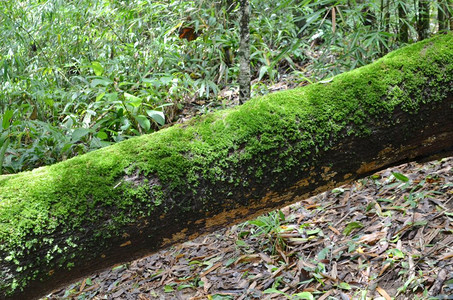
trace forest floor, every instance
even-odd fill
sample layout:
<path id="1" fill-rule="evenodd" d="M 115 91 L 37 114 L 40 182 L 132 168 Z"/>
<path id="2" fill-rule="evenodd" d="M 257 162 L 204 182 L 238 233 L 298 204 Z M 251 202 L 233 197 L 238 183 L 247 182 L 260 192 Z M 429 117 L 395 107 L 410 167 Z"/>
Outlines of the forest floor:
<path id="1" fill-rule="evenodd" d="M 453 156 L 442 160 L 423 163 L 414 162 L 384 170 L 369 177 L 321 194 L 239 225 L 234 226 L 161 251 L 145 258 L 121 265 L 84 279 L 50 295 L 46 299 L 289 299 L 453 299 Z"/>

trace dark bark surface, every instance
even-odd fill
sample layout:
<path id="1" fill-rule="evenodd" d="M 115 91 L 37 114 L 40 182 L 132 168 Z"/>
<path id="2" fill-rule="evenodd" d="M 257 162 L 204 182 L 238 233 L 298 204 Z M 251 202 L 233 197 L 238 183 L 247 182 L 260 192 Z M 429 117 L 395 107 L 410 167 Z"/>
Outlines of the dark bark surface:
<path id="1" fill-rule="evenodd" d="M 419 41 L 425 39 L 429 36 L 429 32 L 430 6 L 430 1 L 424 0 L 419 0 L 418 5 L 418 14 L 419 12 L 417 25 L 418 39 Z"/>
<path id="2" fill-rule="evenodd" d="M 401 2 L 398 5 L 398 14 L 399 22 L 398 37 L 399 41 L 403 42 L 404 43 L 408 43 L 409 39 L 409 30 L 408 25 L 406 21 L 407 16 L 405 4 Z"/>
<path id="3" fill-rule="evenodd" d="M 444 35 L 400 50 L 369 66 L 338 76 L 331 81 L 251 100 L 241 107 L 212 114 L 185 124 L 117 144 L 55 165 L 16 175 L 0 177 L 0 298 L 31 299 L 69 282 L 115 264 L 141 257 L 173 244 L 181 242 L 303 199 L 390 166 L 413 160 L 451 155 L 453 148 L 453 60 L 452 35 Z"/>
<path id="4" fill-rule="evenodd" d="M 251 79 L 250 56 L 250 32 L 249 28 L 250 12 L 250 5 L 248 0 L 240 0 L 240 18 L 239 22 L 240 28 L 240 43 L 238 55 L 240 64 L 239 83 L 239 99 L 241 104 L 250 99 L 251 91 Z"/>

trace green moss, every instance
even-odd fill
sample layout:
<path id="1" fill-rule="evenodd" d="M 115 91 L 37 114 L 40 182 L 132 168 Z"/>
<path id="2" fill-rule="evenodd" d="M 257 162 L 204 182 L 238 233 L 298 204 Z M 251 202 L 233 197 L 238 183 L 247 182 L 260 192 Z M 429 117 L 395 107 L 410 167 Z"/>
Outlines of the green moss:
<path id="1" fill-rule="evenodd" d="M 57 232 L 64 234 L 90 234 L 89 242 L 101 244 L 111 236 L 120 235 L 122 226 L 134 221 L 136 217 L 148 215 L 157 208 L 169 210 L 174 205 L 190 210 L 190 203 L 178 203 L 179 196 L 188 195 L 203 198 L 204 210 L 210 210 L 209 202 L 216 193 L 230 197 L 235 187 L 248 187 L 254 182 L 269 182 L 270 186 L 283 183 L 291 173 L 296 173 L 310 166 L 310 159 L 331 148 L 346 136 L 367 136 L 371 132 L 369 126 L 374 121 L 390 123 L 392 114 L 396 108 L 406 112 L 416 113 L 422 105 L 442 101 L 452 92 L 453 70 L 453 34 L 436 37 L 393 52 L 373 64 L 335 77 L 331 82 L 314 84 L 303 88 L 277 93 L 251 100 L 240 107 L 199 117 L 185 125 L 178 125 L 153 134 L 131 139 L 54 165 L 19 174 L 0 177 L 0 263 L 11 263 L 11 269 L 2 269 L 0 276 L 5 279 L 0 285 L 0 291 L 12 291 L 26 286 L 29 279 L 46 274 L 58 264 L 66 268 L 77 267 L 76 248 L 84 249 L 75 239 L 42 239 L 36 237 L 51 236 Z M 39 249 L 47 251 L 43 257 L 26 266 L 27 256 Z M 199 190 L 200 179 L 215 185 L 217 190 Z M 99 224 L 94 232 L 85 232 L 88 223 Z M 109 210 L 113 215 L 107 218 L 101 213 Z M 29 273 L 38 267 L 40 274 Z M 125 179 L 138 177 L 133 183 Z M 25 272 L 32 275 L 19 276 Z"/>

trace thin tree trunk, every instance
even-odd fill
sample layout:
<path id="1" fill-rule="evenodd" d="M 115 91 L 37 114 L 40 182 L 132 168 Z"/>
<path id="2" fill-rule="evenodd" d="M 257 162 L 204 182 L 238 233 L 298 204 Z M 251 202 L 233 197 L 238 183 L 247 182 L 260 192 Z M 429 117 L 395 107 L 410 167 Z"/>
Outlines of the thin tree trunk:
<path id="1" fill-rule="evenodd" d="M 238 54 L 240 63 L 239 78 L 239 100 L 242 104 L 249 99 L 251 94 L 251 81 L 250 58 L 250 32 L 249 28 L 250 12 L 250 5 L 248 0 L 240 0 L 240 20 L 239 24 L 240 28 L 240 43 L 239 50 Z"/>
<path id="2" fill-rule="evenodd" d="M 448 8 L 448 14 L 447 16 L 449 20 L 449 29 L 452 30 L 453 30 L 453 0 L 447 0 L 448 5 L 447 3 L 446 7 Z"/>
<path id="3" fill-rule="evenodd" d="M 437 12 L 438 18 L 438 30 L 441 31 L 448 29 L 447 17 L 446 15 L 447 11 L 446 9 L 447 7 L 444 0 L 438 0 L 437 2 L 438 8 Z"/>
<path id="4" fill-rule="evenodd" d="M 383 19 L 384 30 L 385 32 L 390 33 L 390 0 L 387 0 L 384 8 L 384 21 Z M 390 46 L 390 39 L 387 35 L 385 38 L 384 36 L 385 46 L 383 43 L 381 46 L 381 53 L 384 54 L 388 53 Z"/>
<path id="5" fill-rule="evenodd" d="M 429 36 L 430 14 L 429 12 L 430 6 L 429 7 L 430 1 L 428 0 L 419 0 L 418 15 L 417 29 L 418 35 L 418 40 L 420 41 L 425 39 Z"/>
<path id="6" fill-rule="evenodd" d="M 407 8 L 405 4 L 406 3 L 399 2 L 398 5 L 398 15 L 399 27 L 398 40 L 403 43 L 408 43 L 409 39 L 409 30 L 407 22 L 408 22 L 407 17 Z"/>
<path id="7" fill-rule="evenodd" d="M 385 5 L 384 0 L 380 0 L 380 10 L 379 15 L 380 15 L 379 19 L 380 21 L 379 28 L 381 31 L 384 26 L 384 7 Z"/>

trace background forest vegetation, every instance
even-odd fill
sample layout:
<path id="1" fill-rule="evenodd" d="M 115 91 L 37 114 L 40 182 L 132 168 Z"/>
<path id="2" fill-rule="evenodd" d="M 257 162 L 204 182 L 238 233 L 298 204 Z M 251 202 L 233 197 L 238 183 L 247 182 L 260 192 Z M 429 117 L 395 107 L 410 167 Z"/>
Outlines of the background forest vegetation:
<path id="1" fill-rule="evenodd" d="M 239 44 L 238 7 L 235 0 L 201 1 L 169 0 L 156 1 L 146 0 L 117 1 L 113 0 L 26 0 L 22 1 L 0 1 L 0 119 L 0 172 L 14 173 L 63 160 L 138 135 L 152 132 L 181 118 L 180 112 L 189 106 L 201 113 L 234 104 L 239 70 L 236 52 Z M 366 64 L 392 50 L 425 38 L 434 33 L 452 28 L 452 2 L 448 0 L 417 0 L 413 1 L 391 0 L 323 0 L 319 1 L 301 0 L 251 0 L 251 35 L 252 96 L 268 93 L 273 85 L 280 82 L 290 82 L 292 86 L 305 85 Z"/>

